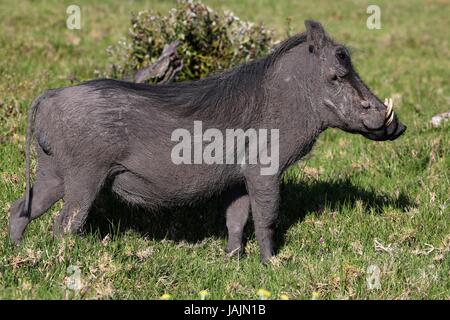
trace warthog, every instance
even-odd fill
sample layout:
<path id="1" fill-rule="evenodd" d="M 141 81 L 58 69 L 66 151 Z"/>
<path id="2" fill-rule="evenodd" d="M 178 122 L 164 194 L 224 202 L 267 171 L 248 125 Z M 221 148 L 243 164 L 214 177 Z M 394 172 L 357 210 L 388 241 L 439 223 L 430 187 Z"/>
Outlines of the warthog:
<path id="1" fill-rule="evenodd" d="M 19 241 L 28 223 L 43 214 L 59 199 L 64 198 L 64 205 L 54 224 L 54 234 L 82 232 L 89 211 L 99 192 L 106 188 L 130 204 L 141 206 L 153 211 L 197 203 L 218 194 L 227 199 L 226 222 L 228 230 L 227 252 L 242 252 L 243 230 L 251 209 L 262 261 L 267 262 L 274 254 L 273 233 L 278 211 L 280 195 L 280 178 L 285 170 L 309 152 L 320 133 L 330 127 L 361 134 L 372 140 L 394 140 L 407 129 L 394 114 L 391 103 L 384 104 L 365 85 L 353 68 L 348 50 L 328 37 L 320 22 L 305 21 L 306 31 L 288 39 L 278 46 L 266 57 L 201 80 L 152 86 L 108 79 L 89 81 L 76 86 L 49 90 L 36 99 L 30 107 L 27 134 L 26 159 L 26 193 L 12 205 L 10 215 L 10 238 L 15 244 Z M 260 163 L 248 165 L 234 164 L 175 164 L 170 158 L 175 142 L 170 139 L 174 130 L 181 128 L 192 129 L 194 121 L 201 121 L 204 129 L 213 128 L 223 132 L 228 128 L 279 130 L 279 167 L 275 174 L 262 175 Z M 36 180 L 30 188 L 30 142 L 34 133 L 38 160 Z"/>

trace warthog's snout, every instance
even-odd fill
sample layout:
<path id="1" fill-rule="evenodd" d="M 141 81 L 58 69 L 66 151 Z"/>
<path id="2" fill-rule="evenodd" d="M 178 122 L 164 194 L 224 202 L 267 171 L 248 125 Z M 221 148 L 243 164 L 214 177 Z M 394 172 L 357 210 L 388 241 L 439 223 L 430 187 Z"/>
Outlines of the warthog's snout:
<path id="1" fill-rule="evenodd" d="M 394 128 L 390 129 L 390 128 L 394 126 L 389 126 L 387 130 L 388 132 L 388 139 L 390 140 L 394 140 L 401 136 L 406 130 L 407 128 L 405 125 L 398 121 L 395 122 L 396 126 Z"/>
<path id="2" fill-rule="evenodd" d="M 383 126 L 381 128 L 373 130 L 369 130 L 369 132 L 362 134 L 367 138 L 378 141 L 393 140 L 397 139 L 399 137 L 406 131 L 407 127 L 397 119 L 399 118 L 394 113 L 393 106 L 394 108 L 392 99 L 385 99 L 384 106 L 386 109 L 385 114 L 385 118 Z"/>
<path id="3" fill-rule="evenodd" d="M 394 116 L 393 119 L 390 124 L 387 125 L 378 130 L 374 130 L 363 134 L 366 138 L 368 138 L 372 140 L 379 141 L 394 140 L 401 136 L 406 130 L 407 126 L 402 123 L 398 120 L 397 116 Z"/>

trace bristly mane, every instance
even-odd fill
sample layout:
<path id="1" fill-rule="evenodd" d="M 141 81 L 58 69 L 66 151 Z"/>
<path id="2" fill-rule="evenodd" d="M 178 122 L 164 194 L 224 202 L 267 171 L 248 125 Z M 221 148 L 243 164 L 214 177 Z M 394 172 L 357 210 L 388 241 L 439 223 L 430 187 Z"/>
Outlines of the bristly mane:
<path id="1" fill-rule="evenodd" d="M 305 31 L 304 33 L 300 33 L 287 39 L 275 47 L 273 51 L 266 57 L 263 59 L 266 60 L 266 68 L 270 67 L 273 63 L 277 61 L 282 55 L 291 49 L 305 42 L 306 42 L 307 38 Z"/>
<path id="2" fill-rule="evenodd" d="M 306 41 L 306 33 L 300 33 L 284 41 L 273 49 L 271 53 L 265 57 L 238 66 L 226 71 L 209 76 L 200 80 L 154 85 L 140 84 L 122 81 L 106 80 L 96 80 L 85 83 L 95 90 L 109 89 L 114 90 L 126 89 L 127 93 L 150 99 L 150 103 L 165 112 L 171 112 L 180 116 L 193 118 L 199 120 L 214 119 L 220 121 L 245 124 L 252 117 L 259 114 L 256 110 L 264 106 L 266 97 L 264 87 L 264 81 L 268 71 L 281 56 L 291 49 Z"/>

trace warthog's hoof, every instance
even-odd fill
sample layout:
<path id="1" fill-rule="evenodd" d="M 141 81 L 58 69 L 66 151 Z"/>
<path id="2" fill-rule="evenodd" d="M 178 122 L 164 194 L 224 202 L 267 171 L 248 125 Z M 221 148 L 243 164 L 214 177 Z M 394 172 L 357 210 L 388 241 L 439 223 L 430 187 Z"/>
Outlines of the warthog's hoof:
<path id="1" fill-rule="evenodd" d="M 238 245 L 236 245 L 228 244 L 225 250 L 227 254 L 229 257 L 236 256 L 240 256 L 244 255 L 244 248 L 242 244 Z"/>
<path id="2" fill-rule="evenodd" d="M 9 234 L 10 242 L 17 245 L 21 240 L 24 232 L 26 228 L 30 221 L 30 219 L 24 212 L 24 200 L 20 199 L 12 204 L 10 211 L 9 222 Z"/>
<path id="3" fill-rule="evenodd" d="M 29 222 L 29 219 L 26 217 L 11 217 L 10 215 L 9 228 L 9 236 L 11 243 L 15 244 L 16 245 L 20 243 L 23 234 L 25 229 Z"/>

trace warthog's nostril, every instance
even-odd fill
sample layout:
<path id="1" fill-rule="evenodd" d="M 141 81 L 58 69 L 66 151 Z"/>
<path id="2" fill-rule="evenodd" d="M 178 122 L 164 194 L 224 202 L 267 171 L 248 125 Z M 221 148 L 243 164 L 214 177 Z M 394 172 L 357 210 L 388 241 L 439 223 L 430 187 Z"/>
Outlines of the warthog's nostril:
<path id="1" fill-rule="evenodd" d="M 368 109 L 370 107 L 370 103 L 368 101 L 364 100 L 361 102 L 362 107 L 366 109 Z"/>

